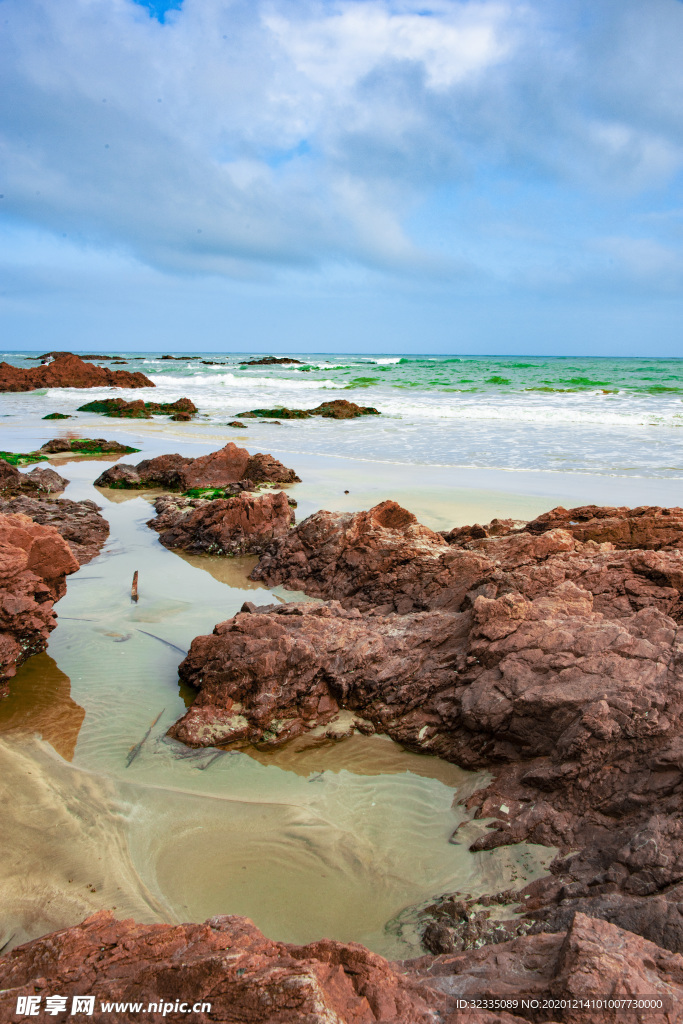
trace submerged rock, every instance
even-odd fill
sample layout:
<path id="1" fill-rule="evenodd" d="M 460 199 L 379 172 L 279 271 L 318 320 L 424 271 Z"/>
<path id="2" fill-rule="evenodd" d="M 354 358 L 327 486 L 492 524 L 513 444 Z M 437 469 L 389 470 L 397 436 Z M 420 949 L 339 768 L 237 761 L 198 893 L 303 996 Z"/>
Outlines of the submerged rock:
<path id="1" fill-rule="evenodd" d="M 213 500 L 165 496 L 159 497 L 155 502 L 157 517 L 147 524 L 159 533 L 161 544 L 172 549 L 180 549 L 195 553 L 226 555 L 260 554 L 270 542 L 288 533 L 294 521 L 294 513 L 284 491 L 259 495 L 245 493 L 226 499 Z"/>
<path id="2" fill-rule="evenodd" d="M 100 515 L 100 507 L 90 500 L 74 501 L 66 499 L 46 500 L 25 495 L 0 500 L 0 514 L 20 513 L 31 518 L 35 523 L 52 527 L 65 539 L 80 565 L 86 564 L 98 554 L 109 534 L 109 525 L 106 519 Z"/>
<path id="3" fill-rule="evenodd" d="M 114 371 L 108 368 L 94 365 L 71 353 L 65 352 L 46 353 L 44 365 L 26 369 L 13 366 L 5 362 L 0 363 L 0 391 L 13 392 L 23 392 L 42 388 L 69 387 L 81 388 L 104 387 L 138 388 L 156 386 L 142 372 Z"/>
<path id="4" fill-rule="evenodd" d="M 116 418 L 125 418 L 148 419 L 155 415 L 168 415 L 174 420 L 183 421 L 190 420 L 198 410 L 192 401 L 186 398 L 182 398 L 172 403 L 166 403 L 144 402 L 140 400 L 129 402 L 120 399 L 97 400 L 87 403 L 77 409 L 80 411 L 93 412 Z"/>
<path id="5" fill-rule="evenodd" d="M 127 488 L 163 488 L 174 491 L 186 491 L 225 487 L 239 481 L 248 480 L 255 484 L 266 482 L 284 483 L 299 482 L 299 478 L 296 474 L 270 455 L 258 453 L 251 457 L 247 450 L 229 442 L 224 448 L 197 458 L 184 457 L 177 454 L 160 456 L 149 460 L 144 460 L 135 467 L 121 464 L 108 468 L 95 482 L 95 486 Z"/>
<path id="6" fill-rule="evenodd" d="M 380 415 L 379 411 L 372 407 L 363 407 L 346 400 L 336 400 L 325 402 L 312 409 L 290 409 L 282 407 L 256 409 L 236 414 L 243 418 L 255 418 L 302 419 L 318 416 L 325 418 L 345 419 L 354 418 L 365 415 Z"/>
<path id="7" fill-rule="evenodd" d="M 249 361 L 243 361 L 239 364 L 242 366 L 275 365 L 285 365 L 292 364 L 301 365 L 302 361 L 289 357 L 276 357 L 271 356 Z"/>
<path id="8" fill-rule="evenodd" d="M 15 674 L 17 666 L 33 654 L 45 649 L 49 634 L 57 625 L 52 605 L 66 592 L 65 576 L 76 571 L 79 565 L 70 548 L 53 526 L 39 524 L 23 514 L 4 514 L 4 507 L 0 515 L 0 697 L 7 694 L 6 681 Z"/>

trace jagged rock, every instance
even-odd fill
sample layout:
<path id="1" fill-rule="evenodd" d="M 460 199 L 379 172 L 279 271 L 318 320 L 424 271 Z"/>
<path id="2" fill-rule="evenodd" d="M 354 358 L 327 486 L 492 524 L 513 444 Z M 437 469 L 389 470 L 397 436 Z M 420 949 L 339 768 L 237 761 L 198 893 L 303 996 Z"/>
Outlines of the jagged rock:
<path id="1" fill-rule="evenodd" d="M 260 554 L 269 543 L 288 532 L 294 521 L 294 513 L 284 491 L 257 496 L 246 493 L 227 499 L 212 500 L 165 496 L 158 498 L 154 504 L 158 516 L 147 524 L 159 533 L 161 544 L 172 549 L 182 549 L 190 552 L 226 555 Z"/>
<path id="2" fill-rule="evenodd" d="M 161 487 L 175 491 L 184 491 L 219 488 L 247 479 L 255 484 L 263 482 L 289 483 L 299 481 L 298 476 L 271 456 L 258 453 L 250 457 L 248 451 L 230 442 L 223 449 L 198 458 L 189 458 L 174 454 L 143 461 L 134 467 L 120 464 L 109 468 L 95 481 L 95 486 L 131 488 Z"/>
<path id="3" fill-rule="evenodd" d="M 109 912 L 99 912 L 80 924 L 18 947 L 0 962 L 0 1012 L 6 1021 L 14 1017 L 18 996 L 57 992 L 71 999 L 75 995 L 96 995 L 92 1021 L 102 1023 L 121 1018 L 100 1009 L 103 1002 L 141 1002 L 147 1010 L 148 1004 L 169 1000 L 172 1012 L 176 1000 L 189 1004 L 210 1003 L 210 1010 L 192 1012 L 192 1019 L 203 1024 L 389 1024 L 435 1024 L 437 1011 L 446 1008 L 449 999 L 357 944 L 323 940 L 303 946 L 270 941 L 248 919 L 234 916 L 217 916 L 203 924 L 139 925 L 130 920 L 117 922 Z M 144 1015 L 153 1024 L 179 1016 L 160 1009 Z"/>
<path id="4" fill-rule="evenodd" d="M 559 527 L 571 532 L 573 536 L 582 541 L 610 542 L 620 549 L 638 549 L 657 550 L 664 548 L 676 548 L 683 544 L 683 507 L 664 508 L 655 506 L 643 506 L 631 509 L 624 507 L 604 507 L 589 505 L 567 510 L 560 506 L 526 524 L 526 530 L 533 533 L 541 533 Z"/>
<path id="5" fill-rule="evenodd" d="M 49 361 L 38 367 L 26 369 L 13 366 L 5 362 L 0 363 L 0 391 L 11 392 L 29 391 L 41 388 L 70 387 L 80 388 L 105 387 L 141 388 L 156 386 L 142 372 L 114 371 L 108 368 L 94 365 L 71 353 L 66 352 L 46 353 Z"/>
<path id="6" fill-rule="evenodd" d="M 28 473 L 20 473 L 15 467 L 0 459 L 0 494 L 7 496 L 13 494 L 39 492 L 45 494 L 61 492 L 68 485 L 69 481 L 62 477 L 55 471 L 48 467 L 36 467 Z"/>
<path id="7" fill-rule="evenodd" d="M 494 771 L 493 782 L 468 798 L 469 811 L 492 822 L 471 848 L 479 850 L 525 841 L 559 848 L 550 878 L 524 894 L 525 927 L 566 927 L 566 909 L 585 907 L 597 916 L 636 927 L 683 953 L 679 884 L 683 887 L 683 652 L 678 623 L 683 620 L 683 553 L 676 548 L 615 550 L 614 544 L 579 540 L 564 528 L 541 532 L 510 530 L 449 544 L 392 502 L 349 516 L 320 511 L 270 546 L 252 576 L 270 585 L 281 584 L 327 600 L 327 604 L 250 608 L 215 628 L 213 636 L 195 638 L 180 675 L 199 691 L 196 701 L 172 733 L 191 745 L 252 743 L 272 747 L 331 719 L 345 709 L 410 748 L 436 754 L 465 767 Z"/>
<path id="8" fill-rule="evenodd" d="M 45 649 L 49 634 L 56 624 L 53 604 L 66 592 L 65 576 L 76 571 L 79 565 L 66 542 L 53 527 L 39 524 L 22 514 L 0 514 L 0 696 L 7 695 L 6 681 L 15 674 L 17 666 L 33 654 Z"/>
<path id="9" fill-rule="evenodd" d="M 36 523 L 52 527 L 64 538 L 80 565 L 86 564 L 98 554 L 109 534 L 109 525 L 106 519 L 100 515 L 100 507 L 90 500 L 72 501 L 67 499 L 47 500 L 26 495 L 4 499 L 0 499 L 0 514 L 20 513 L 31 518 Z"/>

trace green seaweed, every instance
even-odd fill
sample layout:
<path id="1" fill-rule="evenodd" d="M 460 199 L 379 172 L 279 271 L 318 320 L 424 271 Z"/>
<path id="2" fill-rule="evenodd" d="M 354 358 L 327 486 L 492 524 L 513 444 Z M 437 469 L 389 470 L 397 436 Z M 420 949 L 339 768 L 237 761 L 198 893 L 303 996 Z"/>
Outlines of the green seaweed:
<path id="1" fill-rule="evenodd" d="M 61 420 L 71 418 L 73 418 L 69 415 L 56 412 L 42 417 L 43 420 Z"/>
<path id="2" fill-rule="evenodd" d="M 48 460 L 48 456 L 36 452 L 28 453 L 16 453 L 0 451 L 0 458 L 14 466 L 22 466 Z"/>

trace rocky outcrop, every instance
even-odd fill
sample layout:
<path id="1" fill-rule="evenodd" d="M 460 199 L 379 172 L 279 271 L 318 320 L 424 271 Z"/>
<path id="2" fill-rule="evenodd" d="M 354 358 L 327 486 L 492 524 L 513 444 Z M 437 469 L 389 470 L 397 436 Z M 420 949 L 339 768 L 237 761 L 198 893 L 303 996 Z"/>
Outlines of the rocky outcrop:
<path id="1" fill-rule="evenodd" d="M 577 914 L 565 933 L 533 935 L 463 953 L 394 964 L 356 944 L 322 940 L 301 946 L 267 940 L 248 918 L 216 916 L 203 924 L 139 925 L 130 920 L 118 921 L 103 910 L 80 924 L 19 946 L 0 961 L 0 1012 L 7 1021 L 15 1016 L 18 998 L 39 995 L 41 1011 L 45 996 L 60 992 L 70 1006 L 74 995 L 96 997 L 91 1019 L 102 1024 L 131 1019 L 103 1004 L 140 1003 L 152 1024 L 185 1019 L 190 1008 L 194 1019 L 205 1024 L 427 1024 L 464 1019 L 472 1024 L 521 1024 L 525 1021 L 576 1024 L 624 1024 L 635 1021 L 666 1024 L 679 1020 L 678 1008 L 683 997 L 683 958 L 605 922 Z M 500 999 L 510 1010 L 463 1009 L 461 1002 Z M 644 1009 L 618 1008 L 620 1000 L 645 1000 Z"/>
<path id="2" fill-rule="evenodd" d="M 354 712 L 358 729 L 382 731 L 409 748 L 436 754 L 465 767 L 495 772 L 492 783 L 469 798 L 468 810 L 491 824 L 472 846 L 478 851 L 525 840 L 560 849 L 549 877 L 527 892 L 514 929 L 565 929 L 575 909 L 630 928 L 677 952 L 683 952 L 683 657 L 679 624 L 683 619 L 683 553 L 668 542 L 660 523 L 676 516 L 653 515 L 647 538 L 661 548 L 618 549 L 611 543 L 577 539 L 568 529 L 518 530 L 514 525 L 450 544 L 392 502 L 386 502 L 369 511 L 352 515 L 318 512 L 270 547 L 252 575 L 270 585 L 281 584 L 326 600 L 323 605 L 249 606 L 205 637 L 196 638 L 179 672 L 199 695 L 172 732 L 189 744 L 276 746 L 317 726 L 332 726 L 339 711 Z M 458 949 L 482 908 L 466 909 L 459 920 L 441 921 L 439 935 L 432 928 L 431 949 Z M 485 910 L 476 923 L 479 940 L 507 934 L 499 921 L 487 931 Z M 518 894 L 499 901 L 518 911 Z"/>
<path id="3" fill-rule="evenodd" d="M 182 398 L 172 403 L 166 403 L 144 402 L 139 400 L 129 402 L 119 399 L 96 400 L 78 407 L 78 411 L 93 412 L 115 418 L 149 419 L 154 415 L 169 415 L 173 421 L 189 421 L 198 410 L 192 401 L 186 398 Z"/>
<path id="4" fill-rule="evenodd" d="M 20 514 L 30 517 L 35 523 L 53 528 L 64 538 L 80 565 L 86 564 L 99 553 L 109 534 L 109 525 L 106 519 L 100 515 L 100 507 L 90 500 L 74 501 L 66 499 L 46 500 L 26 495 L 22 495 L 0 500 L 0 514 Z"/>
<path id="5" fill-rule="evenodd" d="M 65 453 L 86 454 L 127 454 L 134 453 L 140 450 L 114 441 L 101 438 L 94 439 L 82 438 L 57 438 L 49 441 L 41 446 L 40 451 L 49 454 Z"/>
<path id="6" fill-rule="evenodd" d="M 346 400 L 335 400 L 329 402 L 325 402 L 312 409 L 292 409 L 281 407 L 256 409 L 236 414 L 244 418 L 303 419 L 318 416 L 325 418 L 344 419 L 354 418 L 365 415 L 380 415 L 379 411 L 372 407 L 363 407 Z"/>
<path id="7" fill-rule="evenodd" d="M 191 552 L 224 555 L 260 554 L 266 546 L 289 531 L 294 521 L 294 513 L 284 491 L 259 495 L 246 493 L 227 499 L 212 500 L 165 496 L 159 497 L 155 502 L 157 517 L 147 524 L 159 533 L 161 543 L 168 548 L 185 550 Z"/>
<path id="8" fill-rule="evenodd" d="M 27 369 L 16 367 L 4 362 L 0 363 L 0 391 L 11 392 L 21 392 L 44 388 L 70 387 L 75 388 L 108 387 L 136 388 L 156 386 L 142 372 L 114 371 L 108 368 L 94 365 L 69 352 L 47 353 L 48 360 L 41 366 Z"/>
<path id="9" fill-rule="evenodd" d="M 162 488 L 174 491 L 183 491 L 222 488 L 240 481 L 249 481 L 251 485 L 266 482 L 285 483 L 298 482 L 300 478 L 296 474 L 270 455 L 260 453 L 250 456 L 248 451 L 229 442 L 223 449 L 197 458 L 188 458 L 176 454 L 160 456 L 149 460 L 144 460 L 136 466 L 116 465 L 103 472 L 95 482 L 95 486 L 127 488 Z"/>
<path id="10" fill-rule="evenodd" d="M 36 467 L 28 473 L 20 473 L 15 467 L 0 459 L 0 494 L 5 496 L 22 493 L 33 494 L 41 493 L 47 494 L 62 492 L 69 482 L 49 467 Z"/>
<path id="11" fill-rule="evenodd" d="M 301 365 L 302 361 L 289 357 L 274 357 L 271 356 L 249 361 L 241 361 L 240 366 L 278 365 L 287 365 L 292 364 Z"/>
<path id="12" fill-rule="evenodd" d="M 558 507 L 528 523 L 525 528 L 529 532 L 539 534 L 558 527 L 566 530 L 580 541 L 592 540 L 599 543 L 608 542 L 620 549 L 633 549 L 658 550 L 666 548 L 679 548 L 683 543 L 683 507 L 664 508 L 655 506 L 643 506 L 631 509 L 624 507 L 603 507 L 590 505 L 569 509 Z"/>
<path id="13" fill-rule="evenodd" d="M 6 695 L 6 681 L 16 673 L 16 667 L 33 654 L 45 649 L 49 634 L 56 624 L 53 604 L 66 592 L 65 576 L 78 570 L 78 563 L 65 541 L 53 527 L 39 524 L 22 514 L 0 514 L 0 696 Z"/>

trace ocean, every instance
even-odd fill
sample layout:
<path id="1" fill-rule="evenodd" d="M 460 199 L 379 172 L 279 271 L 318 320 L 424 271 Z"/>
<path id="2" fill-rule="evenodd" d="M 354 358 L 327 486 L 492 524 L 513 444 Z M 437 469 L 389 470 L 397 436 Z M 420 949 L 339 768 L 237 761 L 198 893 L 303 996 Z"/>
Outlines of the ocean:
<path id="1" fill-rule="evenodd" d="M 317 418 L 300 421 L 250 423 L 246 438 L 258 436 L 259 444 L 272 442 L 271 448 L 397 464 L 594 474 L 612 477 L 683 478 L 683 359 L 359 355 L 291 354 L 299 364 L 256 366 L 243 365 L 260 355 L 240 353 L 194 353 L 188 361 L 164 360 L 156 353 L 121 353 L 129 368 L 143 370 L 156 384 L 154 400 L 166 402 L 187 395 L 200 408 L 196 428 L 221 428 L 242 412 L 258 407 L 312 408 L 328 398 L 343 398 L 378 409 L 382 415 L 341 422 Z M 3 396 L 3 416 L 14 418 L 41 411 L 73 411 L 91 395 L 100 397 L 108 389 L 56 389 L 45 392 Z M 5 353 L 2 357 L 17 365 L 36 365 L 28 353 Z M 115 389 L 111 393 L 125 398 L 146 397 L 146 392 Z"/>

